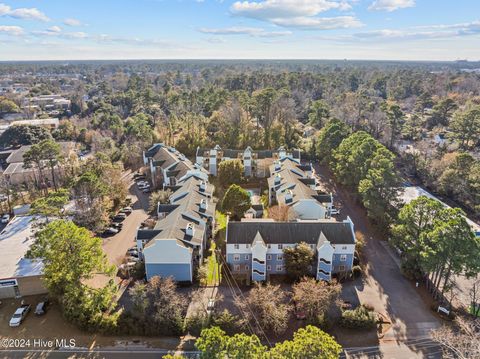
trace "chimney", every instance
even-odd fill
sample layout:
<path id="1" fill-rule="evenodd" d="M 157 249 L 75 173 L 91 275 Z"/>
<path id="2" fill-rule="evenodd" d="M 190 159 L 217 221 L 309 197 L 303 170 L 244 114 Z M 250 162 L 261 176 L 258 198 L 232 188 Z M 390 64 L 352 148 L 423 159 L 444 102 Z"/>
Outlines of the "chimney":
<path id="1" fill-rule="evenodd" d="M 200 203 L 200 209 L 203 210 L 207 210 L 208 206 L 208 204 L 206 200 L 204 199 L 202 199 Z"/>
<path id="2" fill-rule="evenodd" d="M 194 234 L 194 224 L 191 222 L 189 222 L 186 227 L 186 235 L 188 236 L 192 236 L 193 238 Z"/>

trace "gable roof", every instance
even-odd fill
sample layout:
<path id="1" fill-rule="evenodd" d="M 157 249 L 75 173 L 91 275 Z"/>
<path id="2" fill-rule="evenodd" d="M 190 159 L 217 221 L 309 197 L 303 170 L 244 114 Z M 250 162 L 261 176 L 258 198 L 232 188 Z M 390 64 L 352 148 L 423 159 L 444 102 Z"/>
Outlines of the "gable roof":
<path id="1" fill-rule="evenodd" d="M 331 221 L 313 221 L 283 222 L 259 221 L 252 221 L 232 222 L 228 222 L 228 232 L 227 244 L 251 244 L 259 232 L 264 242 L 268 244 L 294 244 L 302 241 L 311 244 L 317 245 L 319 239 L 322 233 L 331 244 L 355 244 L 355 239 L 353 231 L 353 226 L 350 221 L 339 222 Z"/>

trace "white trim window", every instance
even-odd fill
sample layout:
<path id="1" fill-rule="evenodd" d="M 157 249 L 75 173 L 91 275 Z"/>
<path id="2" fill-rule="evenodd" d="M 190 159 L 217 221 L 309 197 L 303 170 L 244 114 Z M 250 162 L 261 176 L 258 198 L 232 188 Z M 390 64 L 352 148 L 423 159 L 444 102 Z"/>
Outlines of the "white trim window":
<path id="1" fill-rule="evenodd" d="M 276 265 L 276 271 L 280 272 L 283 271 L 283 265 Z"/>
<path id="2" fill-rule="evenodd" d="M 238 250 L 239 248 L 239 244 L 234 244 L 234 249 Z"/>
<path id="3" fill-rule="evenodd" d="M 250 248 L 250 244 L 247 243 L 246 246 L 246 248 Z"/>
<path id="4" fill-rule="evenodd" d="M 244 258 L 246 259 L 244 260 L 250 260 L 250 255 L 248 254 L 246 254 Z"/>
<path id="5" fill-rule="evenodd" d="M 313 244 L 311 244 L 309 245 L 312 250 L 316 249 L 315 248 L 315 245 Z"/>
<path id="6" fill-rule="evenodd" d="M 267 271 L 271 271 L 271 265 L 267 265 L 267 267 L 266 265 Z"/>
<path id="7" fill-rule="evenodd" d="M 340 256 L 340 260 L 341 262 L 345 262 L 347 259 L 347 255 L 343 254 L 341 255 Z"/>
<path id="8" fill-rule="evenodd" d="M 278 249 L 282 250 L 283 248 L 283 244 L 278 244 Z"/>
<path id="9" fill-rule="evenodd" d="M 269 244 L 267 245 L 268 249 L 271 249 L 271 244 Z"/>
<path id="10" fill-rule="evenodd" d="M 240 265 L 234 265 L 234 271 L 240 271 Z"/>
<path id="11" fill-rule="evenodd" d="M 283 255 L 281 254 L 277 254 L 277 261 L 283 261 Z"/>
<path id="12" fill-rule="evenodd" d="M 236 261 L 240 261 L 240 255 L 239 254 L 235 254 L 233 257 L 233 260 Z"/>
<path id="13" fill-rule="evenodd" d="M 347 246 L 342 246 L 342 250 L 347 250 Z"/>
<path id="14" fill-rule="evenodd" d="M 342 266 L 339 266 L 339 271 L 341 272 L 345 271 L 345 267 L 346 268 L 344 265 L 340 265 Z"/>
<path id="15" fill-rule="evenodd" d="M 267 254 L 266 259 L 268 260 L 272 260 L 272 255 L 271 254 Z"/>
<path id="16" fill-rule="evenodd" d="M 249 271 L 247 270 L 249 270 L 249 265 L 245 265 L 245 270 Z"/>

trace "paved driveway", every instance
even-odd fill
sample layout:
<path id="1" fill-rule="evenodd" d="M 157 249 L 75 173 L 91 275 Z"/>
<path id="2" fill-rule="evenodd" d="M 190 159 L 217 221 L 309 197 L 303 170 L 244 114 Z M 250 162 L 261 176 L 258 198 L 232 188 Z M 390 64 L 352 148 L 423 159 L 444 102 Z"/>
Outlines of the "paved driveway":
<path id="1" fill-rule="evenodd" d="M 390 252 L 368 221 L 365 211 L 360 205 L 356 204 L 348 191 L 336 185 L 328 171 L 323 167 L 314 164 L 315 169 L 321 180 L 323 189 L 333 192 L 335 206 L 341 209 L 341 216 L 337 219 L 342 220 L 348 215 L 354 223 L 355 229 L 364 235 L 366 242 L 364 250 L 365 256 L 368 263 L 365 278 L 361 281 L 345 285 L 344 294 L 354 300 L 358 300 L 360 303 L 372 305 L 377 311 L 388 316 L 392 323 L 392 328 L 386 333 L 382 342 L 397 342 L 421 338 L 429 335 L 431 329 L 436 328 L 441 324 L 431 311 L 428 305 L 417 292 L 417 288 L 400 273 L 399 264 L 394 254 Z M 416 357 L 416 353 L 411 352 L 412 357 Z"/>

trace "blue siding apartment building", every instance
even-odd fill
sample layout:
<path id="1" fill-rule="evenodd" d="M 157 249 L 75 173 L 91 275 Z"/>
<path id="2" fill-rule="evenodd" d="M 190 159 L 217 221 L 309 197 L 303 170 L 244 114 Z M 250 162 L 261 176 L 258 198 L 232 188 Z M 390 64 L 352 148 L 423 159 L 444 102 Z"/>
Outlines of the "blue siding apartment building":
<path id="1" fill-rule="evenodd" d="M 277 222 L 268 219 L 252 220 L 244 220 L 240 222 L 234 222 L 230 221 L 227 225 L 226 251 L 227 261 L 234 275 L 249 281 L 261 281 L 268 280 L 271 275 L 282 275 L 286 274 L 283 250 L 288 247 L 292 247 L 301 242 L 307 243 L 315 254 L 315 262 L 312 266 L 312 272 L 318 280 L 330 281 L 333 274 L 346 273 L 352 269 L 355 249 L 355 238 L 353 222 L 348 218 L 341 222 L 330 220 Z"/>

